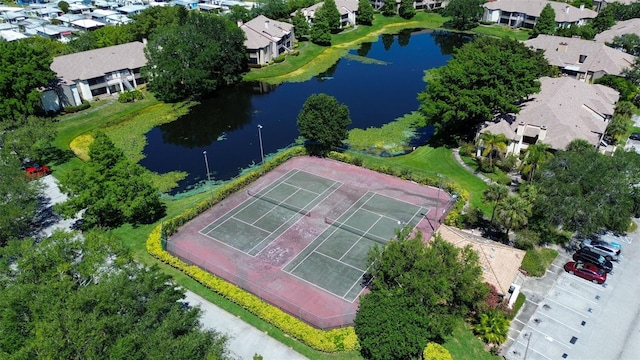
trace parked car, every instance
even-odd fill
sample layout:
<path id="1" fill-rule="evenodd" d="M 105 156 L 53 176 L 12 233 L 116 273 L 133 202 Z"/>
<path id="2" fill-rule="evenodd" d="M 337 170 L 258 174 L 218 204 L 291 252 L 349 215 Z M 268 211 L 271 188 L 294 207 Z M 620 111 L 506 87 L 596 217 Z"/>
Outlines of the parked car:
<path id="1" fill-rule="evenodd" d="M 51 170 L 45 165 L 40 165 L 36 163 L 32 162 L 27 163 L 23 164 L 23 168 L 25 171 L 26 175 L 28 179 L 36 179 L 47 175 L 51 173 Z"/>
<path id="2" fill-rule="evenodd" d="M 612 271 L 613 267 L 612 262 L 606 259 L 600 254 L 593 251 L 588 248 L 582 248 L 576 252 L 573 256 L 573 260 L 576 261 L 591 263 L 603 269 L 608 273 Z"/>
<path id="3" fill-rule="evenodd" d="M 629 139 L 636 140 L 640 140 L 640 133 L 632 133 L 629 137 Z"/>
<path id="4" fill-rule="evenodd" d="M 602 240 L 597 240 L 585 239 L 582 243 L 582 248 L 588 248 L 594 252 L 598 253 L 605 257 L 607 260 L 618 261 L 621 252 L 621 248 L 610 243 Z"/>
<path id="5" fill-rule="evenodd" d="M 601 268 L 591 263 L 575 262 L 572 261 L 565 264 L 564 269 L 569 273 L 593 282 L 594 283 L 603 284 L 606 280 L 606 272 Z"/>

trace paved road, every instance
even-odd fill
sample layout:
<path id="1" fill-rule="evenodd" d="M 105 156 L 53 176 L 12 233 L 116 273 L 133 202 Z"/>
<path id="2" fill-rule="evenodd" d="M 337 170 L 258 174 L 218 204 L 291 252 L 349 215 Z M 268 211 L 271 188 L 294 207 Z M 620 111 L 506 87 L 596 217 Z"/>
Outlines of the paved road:
<path id="1" fill-rule="evenodd" d="M 201 297 L 187 290 L 186 299 L 191 305 L 199 305 L 203 312 L 201 320 L 205 328 L 214 330 L 225 333 L 229 336 L 228 347 L 230 349 L 232 357 L 236 359 L 251 360 L 256 353 L 260 355 L 266 360 L 302 360 L 306 358 L 283 344 L 275 340 L 266 334 L 207 301 Z"/>
<path id="2" fill-rule="evenodd" d="M 640 232 L 636 231 L 628 236 L 615 240 L 623 245 L 622 258 L 619 263 L 614 263 L 614 268 L 605 285 L 594 284 L 565 272 L 563 266 L 570 258 L 572 253 L 560 250 L 560 254 L 547 272 L 545 276 L 539 279 L 527 277 L 521 289 L 527 298 L 524 308 L 512 323 L 508 341 L 503 346 L 502 354 L 509 360 L 536 359 L 627 359 L 631 360 L 640 359 L 640 284 L 637 278 L 640 268 Z"/>
<path id="3" fill-rule="evenodd" d="M 282 360 L 301 360 L 306 358 L 288 347 L 229 313 L 212 304 L 194 293 L 187 291 L 186 300 L 192 305 L 199 305 L 203 311 L 201 321 L 205 328 L 215 330 L 229 336 L 228 348 L 233 358 L 240 360 L 246 359 L 251 360 L 256 353 L 262 355 L 265 360 L 277 359 Z M 54 213 L 52 208 L 54 204 L 66 201 L 67 196 L 60 191 L 57 180 L 51 175 L 39 179 L 44 189 L 38 214 L 41 226 L 37 231 L 37 236 L 42 237 L 50 236 L 55 229 L 60 229 L 69 231 L 77 219 L 64 220 L 60 215 Z"/>

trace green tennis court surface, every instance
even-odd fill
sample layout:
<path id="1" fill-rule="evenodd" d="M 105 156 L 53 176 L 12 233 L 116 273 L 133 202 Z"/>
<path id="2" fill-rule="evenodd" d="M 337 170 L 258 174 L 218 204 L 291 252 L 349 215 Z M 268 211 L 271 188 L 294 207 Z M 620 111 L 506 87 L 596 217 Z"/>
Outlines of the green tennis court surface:
<path id="1" fill-rule="evenodd" d="M 372 192 L 368 192 L 355 203 L 337 219 L 324 219 L 327 226 L 326 230 L 289 263 L 282 269 L 290 274 L 319 287 L 339 297 L 351 302 L 355 300 L 363 289 L 362 281 L 367 267 L 366 259 L 369 249 L 376 244 L 382 244 L 395 236 L 395 230 L 407 226 L 413 229 L 427 213 L 427 209 Z"/>
<path id="2" fill-rule="evenodd" d="M 341 186 L 340 182 L 313 175 L 300 170 L 292 170 L 269 186 L 255 193 L 249 192 L 250 198 L 200 231 L 201 234 L 230 246 L 249 255 L 254 256 L 304 216 L 309 216 L 313 208 Z"/>

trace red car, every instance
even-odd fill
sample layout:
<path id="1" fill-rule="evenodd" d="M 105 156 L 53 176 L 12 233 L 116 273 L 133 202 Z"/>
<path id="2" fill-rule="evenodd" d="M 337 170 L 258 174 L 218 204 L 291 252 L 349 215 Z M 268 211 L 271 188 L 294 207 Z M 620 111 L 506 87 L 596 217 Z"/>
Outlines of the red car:
<path id="1" fill-rule="evenodd" d="M 27 178 L 30 179 L 36 179 L 49 174 L 51 173 L 51 171 L 46 165 L 42 165 L 42 166 L 36 163 L 31 163 L 24 166 L 24 169 L 26 173 Z"/>
<path id="2" fill-rule="evenodd" d="M 606 280 L 606 273 L 604 269 L 600 268 L 593 264 L 580 262 L 572 262 L 565 263 L 564 269 L 569 273 L 593 282 L 594 283 L 603 284 Z"/>

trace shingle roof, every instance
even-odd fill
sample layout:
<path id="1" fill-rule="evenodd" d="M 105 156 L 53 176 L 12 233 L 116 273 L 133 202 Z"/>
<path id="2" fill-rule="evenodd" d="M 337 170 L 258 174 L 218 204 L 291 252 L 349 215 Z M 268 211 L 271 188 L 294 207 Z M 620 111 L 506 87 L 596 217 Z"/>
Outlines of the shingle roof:
<path id="1" fill-rule="evenodd" d="M 569 38 L 547 35 L 539 35 L 538 37 L 525 41 L 525 45 L 544 50 L 546 58 L 551 65 L 562 67 L 571 66 L 579 68 L 579 72 L 597 72 L 601 71 L 607 74 L 616 75 L 620 75 L 623 70 L 633 64 L 635 58 L 631 55 L 609 47 L 601 43 L 589 40 L 585 40 L 578 38 Z M 580 55 L 587 55 L 582 64 L 580 62 Z"/>
<path id="2" fill-rule="evenodd" d="M 612 42 L 614 37 L 632 33 L 640 36 L 640 19 L 638 18 L 628 20 L 624 21 L 620 21 L 615 25 L 609 29 L 602 32 L 596 35 L 595 38 L 596 41 L 602 43 L 608 42 Z"/>
<path id="3" fill-rule="evenodd" d="M 482 132 L 502 133 L 512 140 L 516 138 L 505 131 L 499 131 L 500 127 L 508 125 L 514 134 L 520 122 L 525 122 L 525 134 L 530 130 L 539 130 L 543 126 L 547 126 L 547 132 L 543 142 L 555 149 L 565 149 L 570 142 L 578 138 L 586 140 L 595 145 L 599 145 L 600 135 L 604 133 L 608 124 L 603 117 L 613 115 L 615 105 L 619 98 L 619 92 L 602 85 L 591 85 L 569 77 L 551 78 L 545 77 L 540 79 L 541 85 L 541 92 L 532 96 L 530 100 L 524 103 L 520 112 L 510 124 L 505 120 L 487 126 Z"/>
<path id="4" fill-rule="evenodd" d="M 592 19 L 597 16 L 597 12 L 589 9 L 580 9 L 563 2 L 559 2 L 542 0 L 498 0 L 490 2 L 484 4 L 484 7 L 490 10 L 499 10 L 509 12 L 515 12 L 524 13 L 531 16 L 539 17 L 543 8 L 549 3 L 555 11 L 555 22 L 576 22 L 582 19 Z"/>
<path id="5" fill-rule="evenodd" d="M 350 12 L 354 12 L 358 10 L 359 4 L 358 0 L 335 0 L 336 6 L 341 16 L 349 13 Z M 300 9 L 304 13 L 306 13 L 308 17 L 312 19 L 315 17 L 315 13 L 320 7 L 324 5 L 324 2 L 319 2 L 309 7 Z M 294 11 L 291 15 L 292 16 L 296 15 Z"/>
<path id="6" fill-rule="evenodd" d="M 53 60 L 51 68 L 60 78 L 66 81 L 85 80 L 101 76 L 114 71 L 125 69 L 135 69 L 146 65 L 147 60 L 144 54 L 144 44 L 141 42 L 133 42 L 125 44 L 82 52 L 56 57 Z"/>
<path id="7" fill-rule="evenodd" d="M 244 44 L 247 49 L 260 49 L 266 47 L 273 41 L 281 38 L 290 33 L 293 28 L 293 25 L 288 23 L 272 20 L 262 15 L 257 17 L 242 25 L 241 28 L 245 33 L 247 39 L 245 40 Z"/>

